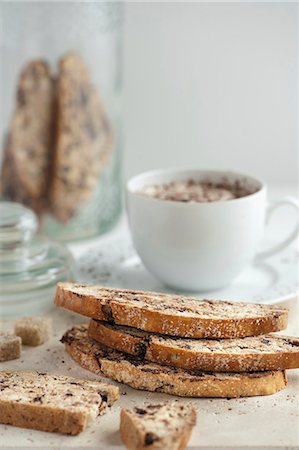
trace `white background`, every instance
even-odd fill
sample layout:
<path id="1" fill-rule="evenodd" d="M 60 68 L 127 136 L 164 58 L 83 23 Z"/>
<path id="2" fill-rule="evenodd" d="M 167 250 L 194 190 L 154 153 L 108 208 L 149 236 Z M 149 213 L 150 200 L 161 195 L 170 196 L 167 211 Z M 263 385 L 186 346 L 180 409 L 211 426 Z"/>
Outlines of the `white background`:
<path id="1" fill-rule="evenodd" d="M 284 185 L 296 185 L 298 177 L 297 119 L 297 86 L 298 82 L 297 61 L 297 14 L 298 4 L 292 3 L 128 3 L 126 9 L 124 60 L 124 110 L 126 146 L 125 169 L 126 177 L 147 169 L 172 166 L 185 166 L 205 168 L 233 169 L 263 177 L 271 186 Z"/>

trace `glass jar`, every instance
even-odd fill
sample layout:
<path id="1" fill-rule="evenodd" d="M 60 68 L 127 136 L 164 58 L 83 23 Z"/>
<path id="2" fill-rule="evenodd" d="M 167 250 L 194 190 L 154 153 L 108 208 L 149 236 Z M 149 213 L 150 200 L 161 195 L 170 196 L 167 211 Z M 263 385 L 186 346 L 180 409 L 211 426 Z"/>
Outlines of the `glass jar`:
<path id="1" fill-rule="evenodd" d="M 48 238 L 37 233 L 38 223 L 36 215 L 29 209 L 18 203 L 1 201 L 0 208 L 0 318 L 7 318 L 28 315 L 33 315 L 46 312 L 53 308 L 53 299 L 58 282 L 72 280 L 74 276 L 74 263 L 72 255 L 63 244 Z"/>
<path id="2" fill-rule="evenodd" d="M 121 211 L 121 150 L 120 117 L 121 73 L 121 54 L 123 5 L 117 2 L 50 2 L 5 2 L 0 4 L 1 18 L 1 59 L 0 63 L 1 109 L 0 131 L 1 135 L 1 199 L 19 202 L 33 209 L 37 215 L 44 233 L 62 240 L 76 240 L 93 237 L 107 231 L 116 223 Z"/>

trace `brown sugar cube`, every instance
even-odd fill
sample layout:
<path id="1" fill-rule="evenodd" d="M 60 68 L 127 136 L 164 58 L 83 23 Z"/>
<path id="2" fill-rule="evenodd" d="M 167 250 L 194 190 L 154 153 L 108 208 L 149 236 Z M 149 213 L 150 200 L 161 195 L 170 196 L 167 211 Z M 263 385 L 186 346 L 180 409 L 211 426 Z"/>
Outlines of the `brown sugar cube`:
<path id="1" fill-rule="evenodd" d="M 45 317 L 23 317 L 16 322 L 15 327 L 15 335 L 20 336 L 24 345 L 37 346 L 42 344 L 47 341 L 51 337 L 52 333 L 52 319 Z"/>
<path id="2" fill-rule="evenodd" d="M 22 346 L 21 338 L 15 335 L 7 333 L 1 333 L 0 331 L 0 362 L 2 362 L 20 358 L 21 354 L 21 344 Z"/>

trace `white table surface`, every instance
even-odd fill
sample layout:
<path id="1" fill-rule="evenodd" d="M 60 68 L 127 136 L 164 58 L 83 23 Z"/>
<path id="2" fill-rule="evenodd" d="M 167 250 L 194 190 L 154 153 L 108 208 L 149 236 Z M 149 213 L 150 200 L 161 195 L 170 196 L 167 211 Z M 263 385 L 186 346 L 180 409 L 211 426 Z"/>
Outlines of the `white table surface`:
<path id="1" fill-rule="evenodd" d="M 288 388 L 271 396 L 236 399 L 179 399 L 183 402 L 190 402 L 196 407 L 198 414 L 197 424 L 187 447 L 191 449 L 218 448 L 270 448 L 299 448 L 299 373 L 295 371 L 288 371 Z M 21 429 L 0 424 L 0 447 L 12 449 L 23 448 L 49 448 L 100 449 L 104 450 L 122 448 L 118 431 L 120 407 L 141 404 L 145 401 L 149 402 L 170 401 L 178 398 L 162 394 L 137 391 L 123 385 L 118 384 L 122 393 L 120 400 L 103 416 L 97 419 L 95 423 L 79 436 L 74 437 Z M 21 359 L 0 364 L 0 369 L 25 370 L 38 370 L 99 380 L 99 377 L 81 368 L 64 351 L 64 347 L 59 341 L 65 330 L 73 324 L 86 321 L 83 317 L 60 310 L 54 309 L 49 313 L 54 319 L 54 336 L 50 341 L 37 348 L 24 347 Z M 299 335 L 299 298 L 294 298 L 282 304 L 290 309 L 290 318 L 287 334 Z M 71 247 L 77 258 L 89 248 L 99 246 L 107 238 L 103 237 L 85 243 L 77 244 Z M 278 224 L 272 226 L 281 234 L 282 227 L 286 229 L 290 223 L 285 213 Z M 2 328 L 13 329 L 13 321 L 2 321 Z"/>

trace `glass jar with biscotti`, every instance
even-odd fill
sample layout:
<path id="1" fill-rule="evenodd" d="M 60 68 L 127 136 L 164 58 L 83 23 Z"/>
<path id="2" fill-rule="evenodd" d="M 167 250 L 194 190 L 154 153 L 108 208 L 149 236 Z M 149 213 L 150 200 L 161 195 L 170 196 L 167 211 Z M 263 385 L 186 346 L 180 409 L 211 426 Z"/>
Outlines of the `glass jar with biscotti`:
<path id="1" fill-rule="evenodd" d="M 121 55 L 123 4 L 116 2 L 4 2 L 0 4 L 1 18 L 0 107 L 1 158 L 0 175 L 1 200 L 18 202 L 30 207 L 38 215 L 41 227 L 45 233 L 61 240 L 78 240 L 95 236 L 107 232 L 116 222 L 121 212 L 121 146 L 120 123 L 121 69 Z"/>

